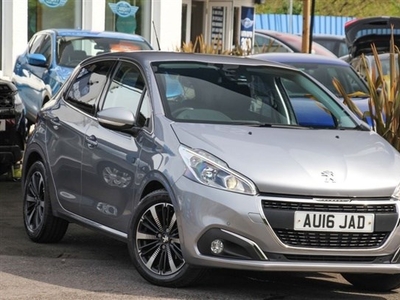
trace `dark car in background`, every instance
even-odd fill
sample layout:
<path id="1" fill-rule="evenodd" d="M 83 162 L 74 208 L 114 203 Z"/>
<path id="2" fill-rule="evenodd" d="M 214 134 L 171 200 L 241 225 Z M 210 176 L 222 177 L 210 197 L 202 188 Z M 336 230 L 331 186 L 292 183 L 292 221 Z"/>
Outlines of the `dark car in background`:
<path id="1" fill-rule="evenodd" d="M 302 37 L 298 35 L 269 30 L 256 29 L 255 33 L 253 50 L 253 54 L 271 52 L 278 53 L 282 52 L 287 53 L 295 53 L 302 52 Z M 337 56 L 324 47 L 317 43 L 313 41 L 311 52 L 312 54 L 316 54 L 333 57 Z"/>
<path id="2" fill-rule="evenodd" d="M 322 34 L 313 34 L 312 38 L 314 42 L 315 42 L 321 45 L 333 53 L 339 58 L 348 55 L 348 47 L 344 35 Z"/>
<path id="3" fill-rule="evenodd" d="M 142 37 L 138 35 L 104 31 L 100 32 L 75 29 L 47 29 L 36 33 L 29 41 L 27 48 L 16 60 L 14 67 L 12 80 L 19 91 L 20 96 L 25 106 L 26 112 L 26 116 L 30 124 L 35 122 L 37 113 L 40 109 L 58 90 L 62 84 L 68 77 L 76 66 L 83 60 L 89 57 L 108 52 L 147 50 L 152 49 L 151 45 Z"/>
<path id="4" fill-rule="evenodd" d="M 11 172 L 15 165 L 22 159 L 26 136 L 26 120 L 24 114 L 24 107 L 14 84 L 7 80 L 0 79 L 0 175 Z"/>
<path id="5" fill-rule="evenodd" d="M 398 47 L 400 46 L 400 17 L 389 17 L 384 16 L 380 17 L 371 17 L 359 19 L 355 19 L 347 22 L 345 25 L 345 30 L 346 42 L 349 48 L 350 60 L 358 57 L 362 54 L 371 56 L 372 52 L 371 44 L 374 44 L 378 53 L 386 53 L 390 51 L 390 45 L 392 30 L 393 29 L 394 45 Z"/>
<path id="6" fill-rule="evenodd" d="M 364 79 L 369 74 L 374 81 L 377 77 L 378 72 L 377 69 L 376 60 L 373 54 L 371 45 L 373 44 L 376 48 L 380 65 L 384 76 L 389 74 L 390 70 L 390 45 L 392 33 L 393 33 L 393 42 L 395 47 L 400 47 L 400 17 L 389 17 L 384 16 L 380 17 L 371 17 L 353 20 L 346 23 L 345 28 L 346 41 L 350 50 L 348 61 Z M 395 54 L 395 66 L 398 73 L 397 54 Z M 365 60 L 361 57 L 363 53 Z"/>

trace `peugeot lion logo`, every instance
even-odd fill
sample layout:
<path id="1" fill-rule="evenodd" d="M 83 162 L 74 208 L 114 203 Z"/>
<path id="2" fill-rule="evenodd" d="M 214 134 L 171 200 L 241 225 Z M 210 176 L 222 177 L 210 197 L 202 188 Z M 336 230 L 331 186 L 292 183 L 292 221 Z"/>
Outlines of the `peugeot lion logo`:
<path id="1" fill-rule="evenodd" d="M 321 176 L 324 178 L 324 182 L 327 183 L 335 183 L 334 177 L 334 173 L 331 171 L 326 170 L 326 171 L 321 172 Z"/>

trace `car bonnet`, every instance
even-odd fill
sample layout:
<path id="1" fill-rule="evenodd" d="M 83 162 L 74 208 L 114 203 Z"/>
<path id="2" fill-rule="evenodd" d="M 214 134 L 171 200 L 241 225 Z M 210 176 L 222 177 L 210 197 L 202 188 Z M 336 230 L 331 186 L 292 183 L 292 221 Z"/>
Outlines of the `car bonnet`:
<path id="1" fill-rule="evenodd" d="M 301 195 L 359 197 L 375 197 L 390 196 L 400 179 L 400 158 L 398 153 L 378 135 L 371 131 L 343 130 L 326 130 L 271 128 L 229 125 L 173 123 L 172 127 L 181 143 L 189 147 L 207 151 L 227 163 L 229 167 L 252 180 L 261 192 L 266 193 Z"/>

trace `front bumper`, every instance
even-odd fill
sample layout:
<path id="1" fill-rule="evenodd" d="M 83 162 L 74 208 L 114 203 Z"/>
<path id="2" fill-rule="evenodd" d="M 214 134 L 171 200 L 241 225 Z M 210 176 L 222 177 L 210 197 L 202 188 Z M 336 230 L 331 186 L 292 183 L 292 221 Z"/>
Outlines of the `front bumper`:
<path id="1" fill-rule="evenodd" d="M 183 177 L 176 184 L 176 193 L 181 236 L 182 249 L 186 261 L 191 264 L 213 267 L 266 271 L 342 272 L 386 273 L 391 274 L 400 273 L 400 235 L 399 220 L 400 202 L 387 199 L 361 199 L 338 203 L 338 199 L 324 199 L 323 203 L 311 198 L 297 197 L 248 196 L 206 187 Z M 375 220 L 374 230 L 370 233 L 353 233 L 301 231 L 293 229 L 294 212 L 303 208 L 309 211 L 329 212 L 331 210 L 348 211 L 362 214 L 366 211 L 374 214 Z M 222 241 L 225 247 L 223 252 L 216 254 L 211 251 L 210 244 L 216 240 Z"/>

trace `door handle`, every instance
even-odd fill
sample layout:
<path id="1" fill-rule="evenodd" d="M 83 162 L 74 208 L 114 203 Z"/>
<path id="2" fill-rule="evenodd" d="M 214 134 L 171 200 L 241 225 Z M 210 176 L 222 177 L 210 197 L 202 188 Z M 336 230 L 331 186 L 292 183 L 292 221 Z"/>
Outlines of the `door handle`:
<path id="1" fill-rule="evenodd" d="M 57 117 L 53 117 L 55 118 L 50 118 L 50 121 L 53 126 L 54 129 L 57 130 L 59 129 L 60 123 L 61 125 L 59 118 Z"/>
<path id="2" fill-rule="evenodd" d="M 90 149 L 92 149 L 98 146 L 97 138 L 93 135 L 90 136 L 86 136 L 85 139 L 87 144 Z"/>

